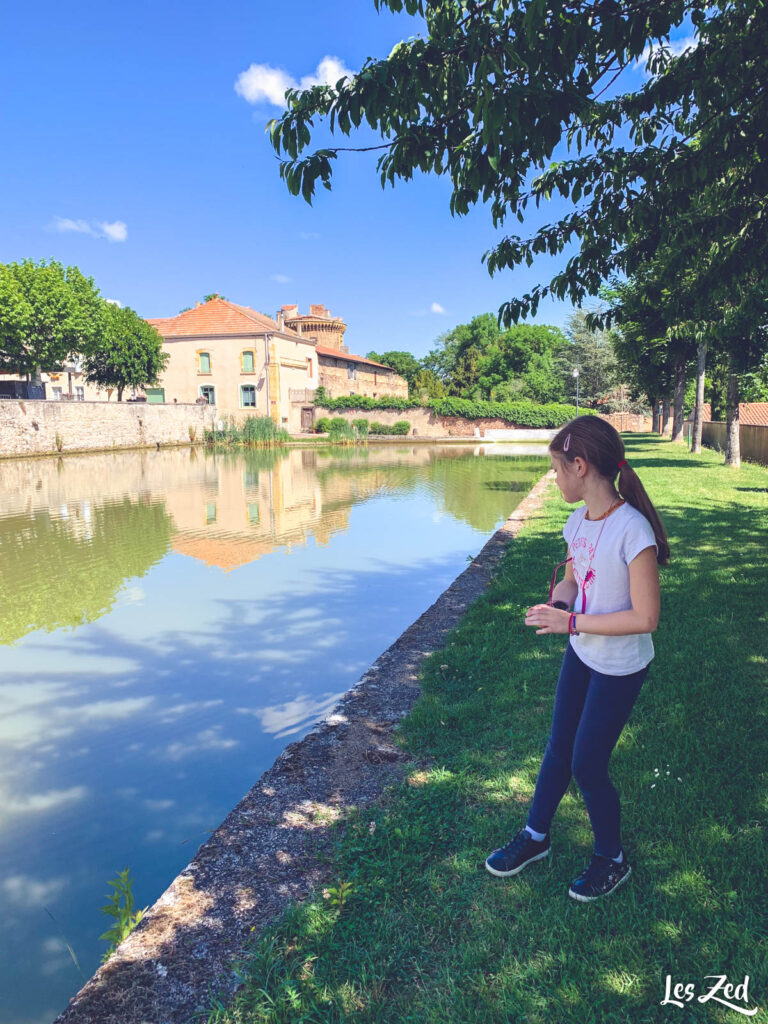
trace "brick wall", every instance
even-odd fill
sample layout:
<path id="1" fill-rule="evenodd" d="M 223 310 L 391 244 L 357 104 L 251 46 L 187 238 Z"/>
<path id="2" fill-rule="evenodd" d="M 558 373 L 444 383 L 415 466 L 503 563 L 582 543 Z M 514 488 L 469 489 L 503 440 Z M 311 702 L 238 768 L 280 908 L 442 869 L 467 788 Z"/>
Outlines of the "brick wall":
<path id="1" fill-rule="evenodd" d="M 154 447 L 160 445 L 190 444 L 190 431 L 197 442 L 203 441 L 204 429 L 211 429 L 217 417 L 216 407 L 183 404 L 165 405 L 142 403 L 68 402 L 1 400 L 0 405 L 0 457 L 32 455 L 74 451 L 105 450 L 134 447 Z"/>
<path id="2" fill-rule="evenodd" d="M 653 424 L 652 417 L 640 414 L 620 413 L 612 414 L 600 414 L 601 418 L 609 422 L 620 432 L 653 432 Z"/>

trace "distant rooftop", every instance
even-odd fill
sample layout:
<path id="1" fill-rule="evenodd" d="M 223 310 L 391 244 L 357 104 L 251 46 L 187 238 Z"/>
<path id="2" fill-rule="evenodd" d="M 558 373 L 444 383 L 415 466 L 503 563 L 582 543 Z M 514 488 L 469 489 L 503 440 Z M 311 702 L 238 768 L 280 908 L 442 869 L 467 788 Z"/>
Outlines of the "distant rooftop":
<path id="1" fill-rule="evenodd" d="M 241 306 L 217 296 L 204 303 L 198 302 L 193 308 L 168 318 L 147 318 L 147 322 L 154 326 L 164 338 L 198 336 L 226 336 L 249 335 L 266 332 L 285 333 L 272 318 L 247 306 Z"/>

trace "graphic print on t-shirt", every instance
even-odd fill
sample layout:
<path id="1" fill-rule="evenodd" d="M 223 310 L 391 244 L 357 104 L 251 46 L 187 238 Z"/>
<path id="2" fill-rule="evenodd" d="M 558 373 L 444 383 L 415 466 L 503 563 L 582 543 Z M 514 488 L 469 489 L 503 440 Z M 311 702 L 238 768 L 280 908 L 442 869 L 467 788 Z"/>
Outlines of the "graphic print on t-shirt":
<path id="1" fill-rule="evenodd" d="M 576 537 L 571 546 L 573 561 L 573 569 L 574 577 L 579 587 L 580 593 L 588 591 L 596 578 L 596 573 L 591 563 L 595 553 L 595 545 L 585 537 Z"/>

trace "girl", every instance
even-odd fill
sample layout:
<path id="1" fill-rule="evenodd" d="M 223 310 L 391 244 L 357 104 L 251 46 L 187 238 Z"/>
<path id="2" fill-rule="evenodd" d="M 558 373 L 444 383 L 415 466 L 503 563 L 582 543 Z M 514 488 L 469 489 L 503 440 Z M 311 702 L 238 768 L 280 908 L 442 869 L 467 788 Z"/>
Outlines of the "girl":
<path id="1" fill-rule="evenodd" d="M 568 545 L 565 578 L 550 591 L 550 603 L 533 605 L 526 613 L 525 624 L 536 628 L 536 634 L 570 633 L 557 685 L 550 738 L 544 754 L 526 824 L 507 845 L 494 851 L 485 862 L 490 873 L 503 877 L 518 874 L 526 865 L 550 855 L 550 822 L 570 782 L 572 772 L 585 800 L 596 844 L 589 866 L 570 884 L 569 895 L 578 901 L 590 901 L 612 893 L 632 873 L 620 841 L 620 799 L 607 773 L 610 757 L 648 672 L 654 651 L 651 635 L 658 625 L 660 603 L 658 567 L 669 561 L 669 545 L 663 525 L 637 474 L 627 463 L 620 434 L 599 416 L 578 416 L 559 431 L 548 446 L 557 483 L 566 503 L 585 502 L 569 516 L 562 533 Z"/>

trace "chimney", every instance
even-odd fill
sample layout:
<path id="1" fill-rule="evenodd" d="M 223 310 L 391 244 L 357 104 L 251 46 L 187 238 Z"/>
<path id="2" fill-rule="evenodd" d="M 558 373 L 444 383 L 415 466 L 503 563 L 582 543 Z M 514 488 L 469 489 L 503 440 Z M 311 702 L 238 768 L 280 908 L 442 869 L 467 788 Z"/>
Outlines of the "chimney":
<path id="1" fill-rule="evenodd" d="M 285 318 L 282 309 L 277 312 L 276 316 L 276 320 L 279 330 L 282 331 L 285 329 Z"/>
<path id="2" fill-rule="evenodd" d="M 196 308 L 200 307 L 201 303 L 200 301 L 196 301 L 195 305 L 195 309 Z"/>
<path id="3" fill-rule="evenodd" d="M 310 307 L 309 312 L 311 316 L 320 317 L 326 317 L 328 314 L 323 304 L 311 304 Z"/>

